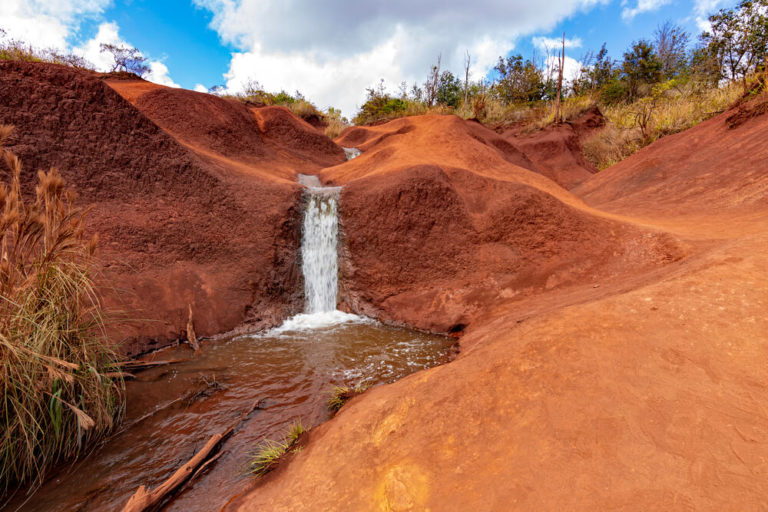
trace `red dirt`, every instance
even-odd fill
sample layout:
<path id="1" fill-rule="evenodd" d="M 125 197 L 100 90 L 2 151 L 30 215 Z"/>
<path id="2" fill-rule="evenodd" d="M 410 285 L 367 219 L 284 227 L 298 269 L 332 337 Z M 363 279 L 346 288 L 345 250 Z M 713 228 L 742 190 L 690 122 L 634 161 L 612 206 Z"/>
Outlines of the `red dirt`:
<path id="1" fill-rule="evenodd" d="M 505 135 L 510 140 L 514 140 L 536 166 L 530 169 L 538 172 L 567 189 L 571 189 L 587 180 L 597 173 L 597 169 L 588 162 L 583 155 L 581 147 L 582 134 L 588 130 L 582 128 L 586 123 L 593 120 L 595 116 L 589 115 L 580 119 L 578 125 L 570 124 L 552 125 L 538 132 L 523 136 Z"/>
<path id="2" fill-rule="evenodd" d="M 131 353 L 184 336 L 189 302 L 193 305 L 197 335 L 212 335 L 251 321 L 255 325 L 273 325 L 302 308 L 302 282 L 296 262 L 300 233 L 301 188 L 295 184 L 296 172 L 314 172 L 327 165 L 344 161 L 343 151 L 300 120 L 286 121 L 284 112 L 253 113 L 244 106 L 206 94 L 170 89 L 141 81 L 110 81 L 110 85 L 136 104 L 131 104 L 95 75 L 62 66 L 0 61 L 0 122 L 17 125 L 9 148 L 23 159 L 25 185 L 30 187 L 37 168 L 57 166 L 79 195 L 80 202 L 95 208 L 89 218 L 89 229 L 99 233 L 104 280 L 116 290 L 107 297 L 110 303 L 130 312 L 131 323 L 114 334 L 132 341 L 123 347 Z M 311 149 L 294 150 L 303 141 L 314 141 Z"/>
<path id="3" fill-rule="evenodd" d="M 128 308 L 141 308 L 149 320 L 125 334 L 172 338 L 185 326 L 187 302 L 195 306 L 199 334 L 218 332 L 248 320 L 267 325 L 300 308 L 301 285 L 297 263 L 301 189 L 295 184 L 296 172 L 318 173 L 324 182 L 343 185 L 340 212 L 342 224 L 341 298 L 346 309 L 430 330 L 464 332 L 456 361 L 369 391 L 346 406 L 333 420 L 312 430 L 309 444 L 288 463 L 227 506 L 235 510 L 389 510 L 763 510 L 768 489 L 768 284 L 768 144 L 768 117 L 758 102 L 659 141 L 611 169 L 588 178 L 568 141 L 590 128 L 587 123 L 549 129 L 528 139 L 502 136 L 475 123 L 444 116 L 421 116 L 343 132 L 337 143 L 365 151 L 350 162 L 310 126 L 279 108 L 251 108 L 218 98 L 129 80 L 104 82 L 94 75 L 56 66 L 2 62 L 0 66 L 0 120 L 20 127 L 10 147 L 24 158 L 29 186 L 36 166 L 58 165 L 85 203 L 95 206 L 90 228 L 102 233 L 105 276 L 118 285 Z M 570 192 L 546 176 L 568 186 L 587 178 Z"/>
<path id="4" fill-rule="evenodd" d="M 546 290 L 560 289 L 579 282 L 595 284 L 678 260 L 686 254 L 686 248 L 672 237 L 608 218 L 585 208 L 578 199 L 550 181 L 513 163 L 530 164 L 523 155 L 481 125 L 446 116 L 422 116 L 408 118 L 371 128 L 356 128 L 343 134 L 340 143 L 346 145 L 355 139 L 362 141 L 363 155 L 349 162 L 323 171 L 320 176 L 330 183 L 343 184 L 340 211 L 343 235 L 343 255 L 341 263 L 341 296 L 347 308 L 391 321 L 439 332 L 460 331 L 495 302 L 512 298 L 519 300 Z"/>
<path id="5" fill-rule="evenodd" d="M 767 116 L 757 116 L 729 129 L 725 114 L 678 136 L 666 138 L 576 188 L 594 208 L 535 174 L 504 161 L 496 149 L 469 136 L 458 119 L 418 117 L 343 134 L 343 145 L 356 138 L 367 151 L 360 158 L 320 173 L 328 181 L 346 184 L 342 192 L 345 254 L 342 276 L 350 309 L 380 308 L 386 317 L 426 327 L 467 322 L 457 361 L 371 390 L 344 408 L 333 420 L 312 430 L 308 446 L 287 465 L 229 504 L 227 510 L 305 511 L 537 510 L 762 510 L 768 490 L 765 474 L 768 457 L 768 285 L 768 173 Z M 553 257 L 567 277 L 550 288 L 534 277 L 554 276 Z"/>

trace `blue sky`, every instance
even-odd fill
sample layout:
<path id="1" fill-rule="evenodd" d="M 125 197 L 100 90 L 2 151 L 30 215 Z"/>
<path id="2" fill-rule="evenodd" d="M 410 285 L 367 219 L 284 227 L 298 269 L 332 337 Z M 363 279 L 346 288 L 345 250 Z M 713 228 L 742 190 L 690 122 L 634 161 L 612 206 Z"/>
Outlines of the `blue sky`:
<path id="1" fill-rule="evenodd" d="M 465 0 L 374 0 L 353 2 L 346 0 L 5 0 L 0 3 L 0 26 L 13 36 L 39 46 L 52 46 L 72 50 L 89 58 L 99 67 L 107 66 L 106 56 L 98 54 L 98 42 L 123 42 L 139 48 L 152 62 L 151 81 L 193 89 L 222 84 L 236 92 L 248 80 L 257 80 L 270 90 L 300 90 L 320 107 L 339 106 L 350 116 L 364 100 L 365 88 L 383 78 L 393 91 L 401 81 L 423 81 L 430 64 L 442 52 L 444 67 L 460 72 L 465 50 L 473 54 L 473 78 L 483 76 L 501 53 L 543 54 L 541 38 L 558 38 L 564 31 L 573 44 L 566 49 L 572 69 L 588 49 L 597 51 L 605 41 L 612 57 L 617 58 L 633 40 L 651 37 L 655 28 L 666 19 L 682 25 L 696 39 L 707 13 L 735 2 L 726 0 L 551 0 L 532 3 L 526 0 L 477 0 L 471 8 Z"/>

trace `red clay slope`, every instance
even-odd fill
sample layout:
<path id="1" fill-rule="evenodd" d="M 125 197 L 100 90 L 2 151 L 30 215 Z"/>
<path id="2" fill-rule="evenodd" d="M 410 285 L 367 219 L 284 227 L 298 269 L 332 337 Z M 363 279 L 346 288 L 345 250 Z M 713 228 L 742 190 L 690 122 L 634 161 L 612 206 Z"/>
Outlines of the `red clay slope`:
<path id="1" fill-rule="evenodd" d="M 690 256 L 660 269 L 630 268 L 621 283 L 575 286 L 518 300 L 488 300 L 461 341 L 463 351 L 454 362 L 369 391 L 345 406 L 333 420 L 312 430 L 309 444 L 249 493 L 233 500 L 227 510 L 303 511 L 630 510 L 763 510 L 768 492 L 768 288 L 768 204 L 760 191 L 767 183 L 768 144 L 756 145 L 747 157 L 729 150 L 768 130 L 768 116 L 763 115 L 729 131 L 724 115 L 670 141 L 665 139 L 627 160 L 621 168 L 592 179 L 617 185 L 630 170 L 643 168 L 652 154 L 655 172 L 669 182 L 651 179 L 625 190 L 619 185 L 605 192 L 615 220 L 595 221 L 596 213 L 549 187 L 537 211 L 551 212 L 554 199 L 597 232 L 630 214 L 665 220 L 662 225 L 688 241 Z M 432 259 L 430 230 L 461 233 L 478 218 L 470 214 L 467 181 L 453 181 L 476 171 L 427 171 L 388 169 L 390 182 L 415 173 L 431 176 L 460 203 L 443 218 L 434 212 L 418 235 L 405 243 L 424 245 L 424 258 L 438 270 L 451 259 Z M 432 190 L 403 179 L 402 197 L 411 198 L 409 190 L 422 191 L 413 200 L 400 201 L 384 186 L 381 193 L 397 207 L 432 202 Z M 712 141 L 708 160 L 678 158 L 687 142 Z M 394 250 L 381 253 L 388 267 L 408 266 L 418 251 L 407 248 L 405 254 L 393 260 Z M 731 212 L 719 206 L 731 203 L 730 192 L 749 188 L 750 208 L 740 198 Z M 679 218 L 675 195 L 699 213 L 695 223 L 687 213 Z M 491 190 L 507 191 L 512 184 L 485 188 L 485 204 L 501 201 Z M 394 223 L 373 207 L 370 221 L 384 228 Z M 350 163 L 327 176 L 357 176 L 363 182 Z M 417 146 L 392 143 L 389 152 L 419 151 Z M 600 198 L 601 187 L 587 181 L 588 198 Z M 708 181 L 697 199 L 686 192 L 700 181 Z M 756 163 L 762 170 L 747 184 L 743 179 Z M 341 201 L 357 197 L 352 179 Z M 412 134 L 419 133 L 432 120 L 415 121 Z M 734 159 L 750 159 L 750 169 L 732 166 Z M 372 252 L 385 249 L 369 231 Z M 458 147 L 446 136 L 445 154 Z M 642 238 L 617 238 L 630 244 L 642 243 Z M 482 282 L 485 290 L 498 286 L 491 280 Z M 451 229 L 439 227 L 437 221 L 450 222 Z M 399 239 L 393 235 L 386 242 L 397 246 Z"/>
<path id="2" fill-rule="evenodd" d="M 344 160 L 343 151 L 329 141 L 302 152 L 284 146 L 283 140 L 320 137 L 301 121 L 285 121 L 286 112 L 255 115 L 244 106 L 208 95 L 134 82 L 130 98 L 138 104 L 138 109 L 93 74 L 55 65 L 0 61 L 0 122 L 17 126 L 9 148 L 23 159 L 25 185 L 30 187 L 37 168 L 57 166 L 79 195 L 79 201 L 94 208 L 89 217 L 89 228 L 100 233 L 104 280 L 116 290 L 108 297 L 111 303 L 131 312 L 133 323 L 116 333 L 123 337 L 162 342 L 184 336 L 188 303 L 193 307 L 198 335 L 208 335 L 228 330 L 245 321 L 271 325 L 301 308 L 302 285 L 296 263 L 300 232 L 301 188 L 295 184 L 296 169 L 309 172 Z M 283 127 L 274 134 L 260 129 L 263 117 L 270 117 Z M 130 81 L 115 87 L 129 91 Z"/>
<path id="3" fill-rule="evenodd" d="M 751 213 L 762 208 L 768 195 L 768 183 L 765 179 L 768 169 L 765 154 L 768 139 L 766 131 L 765 116 L 749 117 L 749 111 L 759 111 L 768 101 L 764 96 L 738 109 L 700 124 L 685 132 L 665 137 L 581 185 L 574 192 L 601 209 L 645 216 L 662 217 L 672 213 L 683 216 L 703 214 L 720 215 L 724 210 Z"/>
<path id="4" fill-rule="evenodd" d="M 530 168 L 554 181 L 569 190 L 591 178 L 598 170 L 583 157 L 581 142 L 585 136 L 604 125 L 604 118 L 596 106 L 581 115 L 577 120 L 557 125 L 551 125 L 537 132 L 529 134 L 519 134 L 514 130 L 506 131 L 503 135 L 507 140 L 514 141 L 534 163 L 534 167 Z"/>
<path id="5" fill-rule="evenodd" d="M 343 184 L 340 207 L 343 241 L 340 280 L 342 299 L 349 310 L 438 332 L 460 332 L 491 305 L 512 298 L 519 300 L 546 290 L 560 290 L 575 285 L 593 285 L 681 259 L 686 249 L 671 237 L 612 219 L 585 207 L 578 199 L 547 179 L 516 164 L 529 165 L 525 156 L 513 145 L 479 124 L 447 116 L 421 116 L 401 119 L 375 127 L 350 129 L 338 141 L 343 145 L 357 144 L 365 152 L 354 160 L 322 171 L 320 176 L 329 183 Z"/>

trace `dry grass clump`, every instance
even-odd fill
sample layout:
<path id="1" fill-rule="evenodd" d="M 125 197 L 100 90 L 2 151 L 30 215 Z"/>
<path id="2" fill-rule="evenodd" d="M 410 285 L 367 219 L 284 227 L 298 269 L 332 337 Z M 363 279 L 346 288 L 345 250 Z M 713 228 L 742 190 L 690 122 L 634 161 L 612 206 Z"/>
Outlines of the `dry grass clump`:
<path id="1" fill-rule="evenodd" d="M 324 129 L 324 133 L 328 138 L 334 139 L 338 137 L 345 128 L 349 126 L 348 124 L 343 122 L 341 119 L 333 118 L 325 118 L 329 125 Z"/>
<path id="2" fill-rule="evenodd" d="M 717 88 L 700 88 L 691 83 L 680 86 L 668 83 L 654 91 L 652 95 L 630 103 L 621 103 L 603 106 L 602 111 L 606 119 L 606 127 L 599 131 L 583 142 L 583 150 L 586 157 L 591 163 L 601 170 L 619 162 L 647 145 L 664 136 L 683 131 L 724 111 L 738 100 L 742 92 L 742 87 L 736 83 Z"/>
<path id="3" fill-rule="evenodd" d="M 41 483 L 48 465 L 80 453 L 87 444 L 105 436 L 124 411 L 121 379 L 116 371 L 116 356 L 105 338 L 102 308 L 93 288 L 89 267 L 96 240 L 86 240 L 83 230 L 84 212 L 74 207 L 72 193 L 66 189 L 64 180 L 55 169 L 39 173 L 34 198 L 23 197 L 20 183 L 21 163 L 13 153 L 2 149 L 12 127 L 0 126 L 0 150 L 11 175 L 10 186 L 0 183 L 0 389 L 0 496 L 12 485 L 26 482 Z"/>
<path id="4" fill-rule="evenodd" d="M 285 103 L 283 104 L 298 117 L 304 119 L 312 115 L 322 117 L 323 115 L 312 103 L 304 99 L 298 99 L 294 101 Z"/>
<path id="5" fill-rule="evenodd" d="M 477 99 L 470 105 L 461 105 L 455 113 L 465 119 L 476 118 L 488 126 L 502 126 L 517 125 L 522 133 L 529 133 L 541 130 L 554 123 L 554 110 L 552 102 L 539 102 L 528 104 L 505 105 L 498 99 L 487 95 L 479 101 L 483 104 L 479 107 Z M 562 103 L 563 118 L 566 122 L 575 119 L 598 103 L 590 96 L 575 96 L 565 98 Z"/>

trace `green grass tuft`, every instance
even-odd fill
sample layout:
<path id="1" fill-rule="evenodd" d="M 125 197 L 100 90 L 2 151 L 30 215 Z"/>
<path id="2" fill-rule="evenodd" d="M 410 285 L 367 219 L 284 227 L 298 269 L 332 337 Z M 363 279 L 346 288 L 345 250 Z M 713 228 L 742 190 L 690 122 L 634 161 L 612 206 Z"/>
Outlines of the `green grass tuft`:
<path id="1" fill-rule="evenodd" d="M 281 440 L 263 439 L 259 444 L 250 462 L 249 473 L 257 477 L 262 476 L 276 468 L 281 458 L 290 451 L 294 453 L 299 453 L 303 447 L 295 445 L 302 434 L 306 433 L 309 429 L 304 427 L 300 419 L 298 421 L 290 425 L 286 433 Z"/>
<path id="2" fill-rule="evenodd" d="M 367 388 L 367 386 L 359 384 L 352 388 L 345 386 L 336 386 L 332 391 L 327 404 L 330 410 L 337 413 L 352 397 L 358 394 L 362 394 Z"/>

